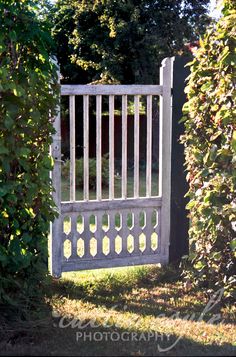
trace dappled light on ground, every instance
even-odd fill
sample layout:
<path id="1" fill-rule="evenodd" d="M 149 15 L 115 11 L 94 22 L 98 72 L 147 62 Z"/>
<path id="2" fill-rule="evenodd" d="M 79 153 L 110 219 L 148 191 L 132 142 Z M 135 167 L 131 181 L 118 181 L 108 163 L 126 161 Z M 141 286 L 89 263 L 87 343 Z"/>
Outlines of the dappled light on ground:
<path id="1" fill-rule="evenodd" d="M 10 323 L 8 333 L 2 331 L 1 354 L 53 355 L 101 356 L 124 355 L 235 355 L 235 331 L 234 320 L 236 311 L 231 307 L 222 307 L 208 303 L 211 298 L 202 291 L 196 291 L 184 288 L 177 271 L 171 267 L 163 268 L 159 266 L 144 266 L 137 267 L 105 269 L 70 273 L 64 273 L 62 280 L 53 280 L 47 288 L 52 291 L 45 301 L 51 308 L 51 313 L 37 322 L 22 325 L 18 324 L 15 333 Z"/>

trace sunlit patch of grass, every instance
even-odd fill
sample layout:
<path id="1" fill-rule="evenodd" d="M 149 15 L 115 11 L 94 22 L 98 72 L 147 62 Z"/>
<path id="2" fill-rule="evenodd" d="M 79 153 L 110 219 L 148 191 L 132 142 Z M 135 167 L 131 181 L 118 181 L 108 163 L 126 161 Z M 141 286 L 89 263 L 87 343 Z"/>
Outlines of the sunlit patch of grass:
<path id="1" fill-rule="evenodd" d="M 64 178 L 63 176 L 61 183 L 62 201 L 69 201 L 69 195 L 70 185 L 69 178 Z M 128 173 L 127 182 L 127 197 L 134 197 L 134 176 L 132 170 Z M 114 190 L 115 198 L 121 198 L 121 188 L 122 182 L 121 178 L 120 173 L 116 173 L 114 183 Z M 140 185 L 139 189 L 139 193 L 140 197 L 146 197 L 146 173 L 141 171 L 139 179 L 140 179 L 139 183 Z M 152 195 L 157 197 L 158 193 L 158 174 L 153 172 L 152 189 Z M 105 186 L 102 189 L 102 199 L 109 199 L 109 188 Z M 83 190 L 77 187 L 76 192 L 76 200 L 83 200 Z M 89 194 L 89 200 L 96 200 L 96 189 L 90 189 Z"/>
<path id="2" fill-rule="evenodd" d="M 186 342 L 189 355 L 193 355 L 198 353 L 195 345 L 206 350 L 209 355 L 212 350 L 217 355 L 216 347 L 222 346 L 222 351 L 226 351 L 230 355 L 233 351 L 236 336 L 233 321 L 224 323 L 223 319 L 229 319 L 232 314 L 233 308 L 210 311 L 201 319 L 202 314 L 209 301 L 203 291 L 185 291 L 179 277 L 172 268 L 161 268 L 157 266 L 143 266 L 145 267 L 115 268 L 109 271 L 105 269 L 95 271 L 63 274 L 60 288 L 66 287 L 68 296 L 62 294 L 60 299 L 60 289 L 51 301 L 54 310 L 59 315 L 77 319 L 82 323 L 94 321 L 101 331 L 105 323 L 109 323 L 109 331 L 120 329 L 122 331 L 135 331 L 140 334 L 149 331 L 155 331 L 161 334 L 175 336 Z M 208 323 L 209 319 L 216 313 L 220 313 L 219 324 Z M 178 344 L 173 351 L 180 356 L 183 347 L 181 343 L 178 350 Z"/>
<path id="3" fill-rule="evenodd" d="M 7 351 L 10 355 L 45 355 L 49 354 L 56 355 L 106 356 L 117 355 L 190 355 L 235 355 L 235 343 L 236 335 L 233 317 L 236 311 L 232 306 L 214 308 L 201 319 L 201 315 L 209 300 L 204 291 L 196 290 L 185 290 L 178 271 L 170 266 L 164 268 L 156 265 L 150 266 L 104 269 L 99 270 L 64 273 L 60 280 L 53 280 L 47 287 L 48 292 L 46 300 L 52 309 L 52 317 L 48 316 L 48 321 L 40 329 L 35 327 L 27 332 L 11 332 L 10 345 L 5 338 L 0 342 L 1 354 Z M 89 333 L 93 334 L 95 332 L 103 333 L 103 331 L 113 333 L 134 333 L 138 335 L 153 332 L 163 336 L 164 340 L 138 341 L 130 341 L 126 343 L 122 341 L 76 341 L 76 332 Z M 210 323 L 208 322 L 216 313 L 220 313 L 219 324 Z M 173 345 L 169 352 L 161 353 L 156 346 L 167 347 Z M 77 327 L 72 328 L 71 322 L 77 323 Z"/>

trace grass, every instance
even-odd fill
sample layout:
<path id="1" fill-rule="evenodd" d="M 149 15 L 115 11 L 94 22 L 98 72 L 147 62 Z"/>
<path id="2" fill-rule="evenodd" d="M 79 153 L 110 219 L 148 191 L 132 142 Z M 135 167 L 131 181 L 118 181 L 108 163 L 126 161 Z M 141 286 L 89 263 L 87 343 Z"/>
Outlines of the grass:
<path id="1" fill-rule="evenodd" d="M 209 302 L 210 296 L 206 291 L 194 289 L 191 285 L 184 285 L 176 268 L 151 265 L 150 266 L 102 269 L 88 271 L 64 273 L 60 280 L 50 279 L 45 287 L 45 295 L 43 301 L 33 313 L 33 317 L 23 321 L 19 319 L 9 320 L 4 311 L 0 316 L 0 355 L 61 356 L 201 356 L 234 356 L 236 351 L 236 335 L 235 326 L 236 308 L 232 306 L 223 306 L 219 304 L 202 316 L 204 310 Z M 64 225 L 64 230 L 69 232 L 69 220 L 65 220 Z M 77 229 L 82 230 L 82 221 L 78 220 Z M 94 230 L 95 222 L 91 220 L 89 229 Z M 219 313 L 217 325 L 209 320 L 216 318 Z M 104 219 L 103 226 L 107 228 L 108 224 Z M 145 180 L 142 180 L 141 187 L 144 186 Z M 143 224 L 142 217 L 139 225 Z M 119 225 L 118 218 L 115 225 Z M 126 223 L 131 226 L 131 221 Z"/>
<path id="2" fill-rule="evenodd" d="M 229 306 L 225 307 L 217 306 L 206 314 L 202 320 L 199 318 L 209 300 L 206 292 L 183 286 L 177 270 L 170 267 L 164 268 L 157 266 L 143 266 L 68 273 L 64 273 L 61 280 L 52 280 L 48 285 L 45 301 L 51 309 L 51 314 L 37 321 L 15 325 L 5 322 L 5 328 L 1 330 L 0 355 L 61 355 L 84 356 L 130 356 L 159 355 L 163 356 L 174 355 L 182 356 L 235 355 L 235 347 L 236 335 L 234 322 L 236 311 L 235 307 Z M 84 336 L 113 336 L 118 336 L 136 336 L 136 340 L 124 341 L 100 340 L 83 340 Z M 216 313 L 221 313 L 219 324 L 210 323 L 209 319 Z M 157 334 L 157 339 L 143 340 L 152 332 Z M 71 322 L 78 323 L 72 329 Z M 168 350 L 160 353 L 160 348 Z M 60 325 L 68 324 L 64 329 Z M 186 317 L 195 314 L 191 319 Z"/>
<path id="3" fill-rule="evenodd" d="M 62 184 L 61 182 L 62 190 L 62 201 L 66 201 L 69 200 L 69 191 L 70 187 L 69 183 L 69 179 L 62 178 Z M 133 172 L 129 172 L 127 179 L 127 197 L 132 198 L 134 195 L 134 179 L 132 173 Z M 140 197 L 146 197 L 146 177 L 144 172 L 140 172 L 140 186 L 139 191 Z M 115 175 L 114 192 L 115 198 L 121 198 L 121 178 L 119 174 Z M 158 183 L 157 174 L 152 174 L 152 195 L 157 197 L 158 193 Z M 109 191 L 108 187 L 102 187 L 102 199 L 109 199 Z M 76 192 L 76 200 L 83 200 L 83 190 L 77 187 Z M 89 194 L 89 199 L 92 200 L 96 199 L 96 190 L 90 189 Z"/>

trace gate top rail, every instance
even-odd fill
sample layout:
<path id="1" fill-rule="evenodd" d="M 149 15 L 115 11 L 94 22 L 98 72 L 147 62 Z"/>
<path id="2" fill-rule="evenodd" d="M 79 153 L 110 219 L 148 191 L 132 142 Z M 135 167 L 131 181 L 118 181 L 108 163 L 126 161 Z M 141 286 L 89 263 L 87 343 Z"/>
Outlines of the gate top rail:
<path id="1" fill-rule="evenodd" d="M 90 85 L 61 85 L 61 95 L 118 95 L 163 95 L 163 86 L 161 85 L 104 85 Z"/>

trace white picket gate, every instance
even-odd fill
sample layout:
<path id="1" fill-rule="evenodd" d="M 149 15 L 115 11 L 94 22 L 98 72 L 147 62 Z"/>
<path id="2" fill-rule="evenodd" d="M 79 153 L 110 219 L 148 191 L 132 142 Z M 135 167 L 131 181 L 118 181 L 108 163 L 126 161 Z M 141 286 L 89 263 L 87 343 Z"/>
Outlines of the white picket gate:
<path id="1" fill-rule="evenodd" d="M 70 138 L 70 201 L 61 201 L 61 129 L 60 112 L 55 120 L 56 133 L 53 138 L 52 153 L 55 163 L 52 178 L 55 191 L 53 195 L 59 211 L 59 217 L 52 223 L 51 254 L 51 268 L 53 276 L 60 277 L 62 272 L 89 269 L 157 263 L 168 264 L 169 254 L 171 170 L 171 133 L 173 58 L 166 58 L 162 63 L 160 71 L 160 85 L 61 85 L 61 96 L 69 96 Z M 83 153 L 83 199 L 76 200 L 76 140 L 75 125 L 76 121 L 75 96 L 83 96 L 83 138 L 84 142 Z M 122 138 L 120 144 L 122 148 L 121 173 L 121 198 L 115 198 L 114 185 L 115 170 L 114 165 L 114 97 L 119 95 L 122 99 Z M 90 199 L 89 194 L 89 96 L 96 96 L 96 199 Z M 109 96 L 109 153 L 109 198 L 102 198 L 102 96 Z M 133 197 L 127 197 L 127 96 L 134 98 L 134 150 Z M 158 195 L 152 195 L 152 130 L 153 96 L 159 96 L 159 183 Z M 140 198 L 139 182 L 139 167 L 140 123 L 140 96 L 146 96 L 146 194 Z M 65 230 L 65 222 L 69 225 L 69 229 Z M 69 250 L 69 254 L 65 253 L 65 249 Z M 94 222 L 91 226 L 91 216 Z"/>

